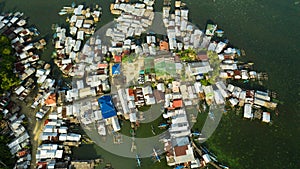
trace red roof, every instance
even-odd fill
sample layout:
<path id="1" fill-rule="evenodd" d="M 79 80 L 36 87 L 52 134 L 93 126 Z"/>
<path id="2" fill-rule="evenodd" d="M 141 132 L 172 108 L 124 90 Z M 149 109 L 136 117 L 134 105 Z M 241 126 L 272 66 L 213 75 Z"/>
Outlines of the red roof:
<path id="1" fill-rule="evenodd" d="M 48 125 L 49 120 L 47 118 L 44 123 L 44 127 L 47 123 Z"/>
<path id="2" fill-rule="evenodd" d="M 241 71 L 239 70 L 234 70 L 234 75 L 241 75 Z"/>
<path id="3" fill-rule="evenodd" d="M 19 151 L 18 153 L 18 157 L 22 157 L 28 153 L 24 150 L 23 151 Z"/>
<path id="4" fill-rule="evenodd" d="M 173 107 L 175 108 L 179 108 L 183 106 L 183 103 L 181 99 L 175 99 L 177 100 L 173 100 Z"/>
<path id="5" fill-rule="evenodd" d="M 38 162 L 37 164 L 37 168 L 42 169 L 46 169 L 47 167 L 47 162 Z"/>
<path id="6" fill-rule="evenodd" d="M 122 56 L 116 55 L 114 57 L 114 62 L 118 63 L 122 61 Z"/>
<path id="7" fill-rule="evenodd" d="M 188 150 L 188 146 L 186 145 L 182 146 L 178 146 L 174 148 L 175 152 L 175 155 L 178 156 L 186 155 L 186 150 Z"/>
<path id="8" fill-rule="evenodd" d="M 129 88 L 128 91 L 129 96 L 134 96 L 134 90 Z"/>
<path id="9" fill-rule="evenodd" d="M 198 54 L 197 57 L 197 59 L 203 61 L 207 61 L 208 59 L 208 58 L 207 54 Z"/>

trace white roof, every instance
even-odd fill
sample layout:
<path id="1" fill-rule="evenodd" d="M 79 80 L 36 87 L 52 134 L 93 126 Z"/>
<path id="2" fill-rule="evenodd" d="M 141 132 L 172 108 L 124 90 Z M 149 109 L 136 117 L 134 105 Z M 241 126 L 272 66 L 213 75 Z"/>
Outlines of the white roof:
<path id="1" fill-rule="evenodd" d="M 28 57 L 28 53 L 27 52 L 23 52 L 19 55 L 20 59 L 24 59 Z"/>
<path id="2" fill-rule="evenodd" d="M 73 15 L 72 16 L 70 19 L 70 23 L 71 22 L 75 23 L 77 19 L 77 16 Z"/>
<path id="3" fill-rule="evenodd" d="M 50 125 L 47 124 L 44 128 L 44 131 L 42 132 L 49 133 L 56 132 L 55 128 L 56 130 L 56 126 Z"/>
<path id="4" fill-rule="evenodd" d="M 270 114 L 269 112 L 263 112 L 262 121 L 268 123 L 271 121 Z"/>
<path id="5" fill-rule="evenodd" d="M 233 106 L 237 105 L 239 101 L 235 98 L 231 98 L 230 100 L 229 98 L 229 101 Z"/>
<path id="6" fill-rule="evenodd" d="M 161 83 L 157 84 L 157 90 L 159 90 L 163 92 L 165 92 L 165 87 L 164 83 Z"/>
<path id="7" fill-rule="evenodd" d="M 205 163 L 209 163 L 211 160 L 210 156 L 207 154 L 205 154 L 202 156 L 205 162 Z"/>
<path id="8" fill-rule="evenodd" d="M 38 149 L 39 150 L 43 149 L 44 150 L 57 150 L 58 146 L 57 144 L 43 144 L 39 146 Z"/>
<path id="9" fill-rule="evenodd" d="M 76 52 L 80 50 L 81 42 L 82 41 L 78 40 L 76 42 L 73 50 Z"/>
<path id="10" fill-rule="evenodd" d="M 67 139 L 67 134 L 60 134 L 59 137 L 59 141 L 66 141 Z"/>
<path id="11" fill-rule="evenodd" d="M 55 120 L 57 120 L 58 116 L 57 118 L 57 113 L 56 112 L 52 112 L 51 115 L 50 113 L 48 119 Z"/>
<path id="12" fill-rule="evenodd" d="M 17 145 L 22 143 L 23 142 L 27 139 L 29 138 L 29 136 L 27 132 L 26 132 L 19 137 L 15 139 L 7 145 L 9 146 L 7 147 L 11 148 Z"/>
<path id="13" fill-rule="evenodd" d="M 244 107 L 244 118 L 253 118 L 252 109 L 251 104 L 245 104 Z"/>
<path id="14" fill-rule="evenodd" d="M 137 119 L 136 114 L 137 113 L 130 113 L 129 116 L 130 118 L 130 122 L 136 122 Z"/>
<path id="15" fill-rule="evenodd" d="M 80 40 L 84 40 L 84 31 L 78 31 L 77 34 L 77 39 Z"/>
<path id="16" fill-rule="evenodd" d="M 67 105 L 66 108 L 66 115 L 69 116 L 73 114 L 73 106 L 71 105 Z"/>
<path id="17" fill-rule="evenodd" d="M 37 118 L 42 119 L 44 117 L 44 113 L 40 112 L 37 112 L 36 115 Z"/>
<path id="18" fill-rule="evenodd" d="M 59 158 L 58 159 L 62 158 L 63 152 L 63 150 L 57 150 L 55 153 L 55 158 Z"/>
<path id="19" fill-rule="evenodd" d="M 45 75 L 43 75 L 39 77 L 37 81 L 38 84 L 40 84 L 44 82 L 46 80 L 47 76 Z"/>
<path id="20" fill-rule="evenodd" d="M 43 69 L 37 69 L 36 73 L 36 77 L 39 77 L 45 74 L 45 70 Z"/>
<path id="21" fill-rule="evenodd" d="M 21 86 L 15 90 L 15 92 L 18 96 L 19 95 L 25 90 L 25 87 Z"/>
<path id="22" fill-rule="evenodd" d="M 99 110 L 93 112 L 94 114 L 95 121 L 96 120 L 101 120 L 103 118 L 102 115 L 101 111 Z"/>
<path id="23" fill-rule="evenodd" d="M 70 59 L 62 59 L 62 64 L 67 64 L 72 63 L 72 60 Z"/>
<path id="24" fill-rule="evenodd" d="M 113 131 L 114 130 L 116 132 L 120 130 L 120 127 L 119 122 L 117 116 L 115 116 L 111 118 L 112 120 Z"/>
<path id="25" fill-rule="evenodd" d="M 83 20 L 77 20 L 75 25 L 77 28 L 81 28 L 83 23 Z"/>
<path id="26" fill-rule="evenodd" d="M 152 90 L 151 86 L 146 86 L 142 88 L 142 90 L 144 95 L 151 94 L 153 93 Z"/>
<path id="27" fill-rule="evenodd" d="M 63 126 L 59 128 L 58 131 L 59 133 L 63 133 L 66 134 L 68 129 L 66 126 Z"/>
<path id="28" fill-rule="evenodd" d="M 270 101 L 271 99 L 268 95 L 268 93 L 267 92 L 257 91 L 255 93 L 255 97 L 263 100 Z"/>
<path id="29" fill-rule="evenodd" d="M 223 98 L 221 93 L 220 90 L 214 90 L 214 98 L 216 103 L 219 104 L 224 104 L 225 103 L 224 98 Z"/>
<path id="30" fill-rule="evenodd" d="M 67 140 L 70 141 L 80 141 L 81 135 L 79 134 L 71 133 L 67 135 Z"/>

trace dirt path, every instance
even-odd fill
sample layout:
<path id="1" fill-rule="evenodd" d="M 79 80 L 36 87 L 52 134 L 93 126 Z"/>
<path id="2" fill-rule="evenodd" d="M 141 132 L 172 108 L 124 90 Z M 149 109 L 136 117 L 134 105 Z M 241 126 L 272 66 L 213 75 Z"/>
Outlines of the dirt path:
<path id="1" fill-rule="evenodd" d="M 37 121 L 35 117 L 35 113 L 38 111 L 33 109 L 29 106 L 31 106 L 31 102 L 27 103 L 24 101 L 19 100 L 16 95 L 13 94 L 11 97 L 11 100 L 15 102 L 18 106 L 21 106 L 21 114 L 23 114 L 27 117 L 28 121 L 28 125 L 26 127 L 28 132 L 30 136 L 31 146 L 31 153 L 32 157 L 31 164 L 31 168 L 34 169 L 36 165 L 36 156 L 37 148 L 39 144 L 39 137 L 42 131 L 43 123 L 43 121 Z"/>

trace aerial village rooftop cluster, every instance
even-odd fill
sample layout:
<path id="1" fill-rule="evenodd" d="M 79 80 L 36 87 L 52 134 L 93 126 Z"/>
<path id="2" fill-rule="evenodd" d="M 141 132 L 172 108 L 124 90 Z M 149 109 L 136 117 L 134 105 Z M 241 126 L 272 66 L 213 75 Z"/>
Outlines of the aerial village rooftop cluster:
<path id="1" fill-rule="evenodd" d="M 186 108 L 199 104 L 199 100 L 204 100 L 207 105 L 224 105 L 228 102 L 233 106 L 244 106 L 244 118 L 258 118 L 265 122 L 270 122 L 270 113 L 253 111 L 261 107 L 275 109 L 277 104 L 272 102 L 268 92 L 251 90 L 245 90 L 231 84 L 226 84 L 226 79 L 237 80 L 258 79 L 258 73 L 239 65 L 237 61 L 240 51 L 229 46 L 226 40 L 217 41 L 213 40 L 213 35 L 222 35 L 223 31 L 217 29 L 217 24 L 208 24 L 204 32 L 188 22 L 189 11 L 181 1 L 175 1 L 175 10 L 172 14 L 170 4 L 166 1 L 163 8 L 163 21 L 167 34 L 163 37 L 146 31 L 154 19 L 153 5 L 155 0 L 142 0 L 136 3 L 131 3 L 117 0 L 110 7 L 112 13 L 118 15 L 114 25 L 106 31 L 105 36 L 110 39 L 109 43 L 105 43 L 102 35 L 96 34 L 89 39 L 85 45 L 81 44 L 90 36 L 94 34 L 96 22 L 100 20 L 101 10 L 98 6 L 93 10 L 82 5 L 63 8 L 59 15 L 71 15 L 67 20 L 70 24 L 70 29 L 57 26 L 55 32 L 54 42 L 56 53 L 55 62 L 63 74 L 74 77 L 71 88 L 63 89 L 60 83 L 50 76 L 51 65 L 40 61 L 35 51 L 43 48 L 46 44 L 43 39 L 33 43 L 30 38 L 38 33 L 35 29 L 24 28 L 26 21 L 21 19 L 22 13 L 17 13 L 0 17 L 0 30 L 11 39 L 18 58 L 15 70 L 20 76 L 22 83 L 14 90 L 14 94 L 21 100 L 25 100 L 27 96 L 35 87 L 35 78 L 37 85 L 38 91 L 31 105 L 35 112 L 37 120 L 44 122 L 41 134 L 39 138 L 41 142 L 35 155 L 37 167 L 46 168 L 68 167 L 69 161 L 70 146 L 78 146 L 82 141 L 81 135 L 71 130 L 69 126 L 80 121 L 82 125 L 96 124 L 99 135 L 104 137 L 109 133 L 121 131 L 118 117 L 122 116 L 133 124 L 139 123 L 144 118 L 138 108 L 162 103 L 164 112 L 163 117 L 171 122 L 167 125 L 170 136 L 164 140 L 164 151 L 167 152 L 166 159 L 169 166 L 182 166 L 196 168 L 203 166 L 214 161 L 213 157 L 206 152 L 198 159 L 194 152 L 195 148 L 191 139 L 191 125 L 187 117 Z M 13 155 L 17 153 L 20 159 L 16 165 L 29 166 L 31 158 L 30 150 L 25 146 L 29 144 L 29 136 L 22 124 L 24 117 L 8 96 L 1 99 L 1 109 L 8 120 L 7 124 L 16 138 L 8 145 Z M 195 50 L 195 58 L 191 61 L 182 59 L 178 51 Z M 203 80 L 212 79 L 212 73 L 217 69 L 217 76 L 211 83 L 203 84 Z M 209 54 L 210 52 L 217 54 L 217 63 Z M 128 65 L 138 65 L 133 68 Z"/>
<path id="2" fill-rule="evenodd" d="M 71 153 L 70 147 L 80 145 L 81 141 L 81 135 L 70 131 L 69 127 L 77 122 L 73 115 L 73 110 L 66 106 L 67 100 L 65 88 L 61 88 L 60 81 L 56 82 L 55 78 L 51 77 L 51 65 L 40 60 L 39 51 L 45 47 L 46 43 L 44 39 L 33 41 L 34 37 L 40 35 L 35 27 L 26 27 L 27 21 L 22 18 L 23 13 L 17 12 L 0 16 L 0 33 L 10 38 L 13 48 L 15 49 L 17 60 L 14 71 L 19 77 L 21 81 L 19 85 L 13 90 L 13 93 L 9 93 L 1 98 L 1 110 L 3 117 L 8 122 L 2 123 L 3 127 L 2 134 L 6 135 L 10 135 L 11 141 L 8 145 L 12 154 L 18 159 L 14 168 L 30 168 L 32 157 L 35 159 L 37 168 L 67 168 L 77 164 L 76 160 L 69 163 L 70 159 L 67 155 Z M 37 149 L 36 154 L 32 154 L 30 140 L 30 136 L 25 125 L 28 121 L 22 111 L 22 107 L 15 102 L 24 102 L 32 109 L 35 114 L 36 120 L 43 124 L 41 130 L 41 134 L 37 136 L 40 144 Z M 100 11 L 97 11 L 92 14 L 97 22 L 100 16 Z M 67 6 L 68 12 L 75 9 Z M 88 165 L 94 162 L 92 161 L 86 164 Z M 75 13 L 79 16 L 83 14 Z M 82 5 L 78 7 L 82 9 Z"/>
<path id="3" fill-rule="evenodd" d="M 74 76 L 73 67 L 74 61 L 75 63 L 79 53 L 82 48 L 84 40 L 89 36 L 94 35 L 96 23 L 100 21 L 100 17 L 102 12 L 102 8 L 97 5 L 94 9 L 86 8 L 82 5 L 77 6 L 79 7 L 74 8 L 73 3 L 72 7 L 64 7 L 59 14 L 61 15 L 72 14 L 66 21 L 70 24 L 68 29 L 60 26 L 54 27 L 55 31 L 54 37 L 55 49 L 56 49 L 55 54 L 55 60 L 54 60 L 56 64 L 65 75 L 70 76 Z M 66 31 L 69 30 L 69 32 Z"/>
<path id="4" fill-rule="evenodd" d="M 13 13 L 8 13 L 0 16 L 0 33 L 6 36 L 11 40 L 12 46 L 16 53 L 17 61 L 15 65 L 14 73 L 18 75 L 21 81 L 21 85 L 16 88 L 14 92 L 17 96 L 19 100 L 23 101 L 26 97 L 28 95 L 32 92 L 35 87 L 34 81 L 31 77 L 35 72 L 38 65 L 39 56 L 36 52 L 41 49 L 43 49 L 46 44 L 45 40 L 41 39 L 37 41 L 33 41 L 33 38 L 39 35 L 39 33 L 35 27 L 26 27 L 26 21 L 23 17 L 23 13 L 17 12 Z M 29 168 L 31 161 L 30 137 L 25 125 L 28 121 L 25 116 L 22 112 L 21 107 L 11 98 L 12 94 L 8 93 L 7 95 L 1 97 L 1 101 L 0 110 L 3 114 L 3 119 L 5 120 L 2 124 L 3 130 L 1 131 L 3 135 L 8 136 L 12 139 L 8 144 L 11 154 L 18 158 L 14 168 Z"/>
<path id="5" fill-rule="evenodd" d="M 99 135 L 106 135 L 108 129 L 109 133 L 121 130 L 117 116 L 121 116 L 133 123 L 138 123 L 143 118 L 137 108 L 147 105 L 153 105 L 157 103 L 164 103 L 163 107 L 166 111 L 164 118 L 173 120 L 169 126 L 170 138 L 165 141 L 165 149 L 168 153 L 167 160 L 169 165 L 191 164 L 195 167 L 211 162 L 209 156 L 205 153 L 201 159 L 195 159 L 189 137 L 191 133 L 186 114 L 185 107 L 197 104 L 200 99 L 204 99 L 208 105 L 223 105 L 228 101 L 233 106 L 244 106 L 244 118 L 253 118 L 252 107 L 263 106 L 274 110 L 276 103 L 270 102 L 270 98 L 266 92 L 250 90 L 243 90 L 237 86 L 226 84 L 225 79 L 243 80 L 256 79 L 258 74 L 254 71 L 246 69 L 237 65 L 236 58 L 241 54 L 238 49 L 227 47 L 228 41 L 212 41 L 212 36 L 224 33 L 217 29 L 217 25 L 209 24 L 204 33 L 188 22 L 188 9 L 178 0 L 175 4 L 175 14 L 170 14 L 170 6 L 166 5 L 163 9 L 163 19 L 167 32 L 166 39 L 161 39 L 153 33 L 147 34 L 142 42 L 138 43 L 132 36 L 143 36 L 143 32 L 151 25 L 154 15 L 152 6 L 154 1 L 148 1 L 133 4 L 116 1 L 111 7 L 111 12 L 119 15 L 114 26 L 106 30 L 106 36 L 111 38 L 110 44 L 103 43 L 102 36 L 96 35 L 83 47 L 83 54 L 79 57 L 80 62 L 76 64 L 74 71 L 77 77 L 85 77 L 75 80 L 73 88 L 70 92 L 74 100 L 100 95 L 99 98 L 72 105 L 80 108 L 79 113 L 81 122 L 86 125 L 94 123 L 96 124 Z M 181 60 L 175 49 L 180 50 L 194 49 L 198 52 L 194 61 L 190 62 Z M 214 69 L 218 70 L 218 79 L 214 84 L 206 85 L 201 84 L 200 80 L 207 78 Z M 205 50 L 217 53 L 219 63 L 216 68 Z M 270 112 L 262 112 L 262 121 L 270 123 Z M 130 70 L 130 65 L 136 64 L 140 65 Z M 111 95 L 101 95 L 111 90 Z M 132 55 L 137 58 L 128 61 Z M 172 82 L 164 82 L 172 78 Z M 180 142 L 185 144 L 176 144 Z M 178 140 L 186 140 L 182 142 Z"/>

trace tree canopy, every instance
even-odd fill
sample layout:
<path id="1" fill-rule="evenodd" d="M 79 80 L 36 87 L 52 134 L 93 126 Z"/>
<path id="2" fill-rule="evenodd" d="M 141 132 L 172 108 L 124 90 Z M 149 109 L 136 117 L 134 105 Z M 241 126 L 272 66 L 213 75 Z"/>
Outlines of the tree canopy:
<path id="1" fill-rule="evenodd" d="M 13 72 L 14 64 L 16 60 L 16 57 L 12 54 L 14 54 L 14 51 L 12 47 L 11 48 L 11 43 L 9 39 L 6 36 L 0 35 L 0 93 L 2 93 L 5 91 L 6 91 L 19 84 L 20 80 L 19 79 Z"/>
<path id="2" fill-rule="evenodd" d="M 190 48 L 188 49 L 186 49 L 179 52 L 180 59 L 183 61 L 190 62 L 188 61 L 193 61 L 195 60 L 197 55 L 195 50 L 194 50 Z"/>

